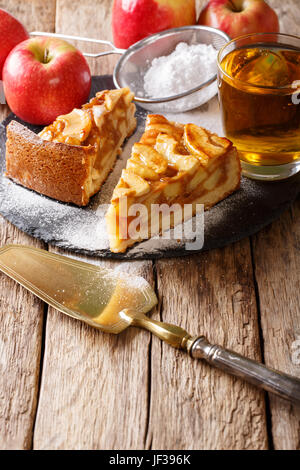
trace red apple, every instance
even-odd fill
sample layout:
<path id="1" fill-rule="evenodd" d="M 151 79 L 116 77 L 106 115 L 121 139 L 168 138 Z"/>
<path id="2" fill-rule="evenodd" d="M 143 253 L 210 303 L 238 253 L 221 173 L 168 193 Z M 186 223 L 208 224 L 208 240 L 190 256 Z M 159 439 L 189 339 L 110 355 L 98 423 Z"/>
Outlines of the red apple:
<path id="1" fill-rule="evenodd" d="M 263 0 L 210 0 L 206 7 L 202 10 L 197 24 L 205 25 L 220 29 L 226 33 L 232 38 L 245 34 L 260 32 L 279 32 L 279 24 L 277 15 L 273 9 Z"/>
<path id="2" fill-rule="evenodd" d="M 117 47 L 125 49 L 140 40 L 154 33 L 168 29 L 196 23 L 196 17 L 195 0 L 114 0 L 112 16 L 112 27 L 114 43 Z"/>
<path id="3" fill-rule="evenodd" d="M 74 107 L 79 107 L 88 100 L 91 84 L 91 76 L 89 67 L 83 55 L 73 46 L 67 42 L 57 38 L 37 37 L 25 41 L 16 46 L 9 55 L 4 65 L 3 74 L 4 91 L 7 102 L 11 109 L 19 118 L 30 123 L 44 125 L 54 121 L 58 115 L 69 113 Z"/>
<path id="4" fill-rule="evenodd" d="M 3 66 L 7 56 L 14 47 L 19 43 L 29 38 L 29 34 L 21 23 L 14 17 L 4 10 L 0 8 L 0 79 L 2 79 L 2 72 Z"/>

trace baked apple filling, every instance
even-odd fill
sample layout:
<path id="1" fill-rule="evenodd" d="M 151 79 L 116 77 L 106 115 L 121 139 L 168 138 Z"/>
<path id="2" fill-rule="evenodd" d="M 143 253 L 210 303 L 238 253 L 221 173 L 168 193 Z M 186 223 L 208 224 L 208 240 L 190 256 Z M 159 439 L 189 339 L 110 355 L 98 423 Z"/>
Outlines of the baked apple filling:
<path id="1" fill-rule="evenodd" d="M 206 210 L 238 188 L 240 181 L 240 164 L 237 152 L 230 141 L 193 124 L 184 125 L 172 122 L 159 115 L 148 115 L 145 131 L 139 143 L 134 144 L 130 158 L 113 193 L 110 206 L 106 216 L 111 250 L 115 252 L 122 252 L 135 243 L 154 234 L 150 233 L 151 223 L 151 205 L 155 203 L 160 205 L 165 204 L 169 205 L 178 204 L 182 207 L 186 204 L 192 204 L 192 215 L 196 213 L 196 204 L 203 204 Z M 147 210 L 148 229 L 147 234 L 137 239 L 131 239 L 128 233 L 128 227 L 131 220 L 127 213 L 133 204 L 143 204 Z M 126 197 L 127 216 L 122 214 L 121 227 L 120 229 L 120 206 Z M 161 231 L 162 227 L 161 221 L 157 231 Z"/>

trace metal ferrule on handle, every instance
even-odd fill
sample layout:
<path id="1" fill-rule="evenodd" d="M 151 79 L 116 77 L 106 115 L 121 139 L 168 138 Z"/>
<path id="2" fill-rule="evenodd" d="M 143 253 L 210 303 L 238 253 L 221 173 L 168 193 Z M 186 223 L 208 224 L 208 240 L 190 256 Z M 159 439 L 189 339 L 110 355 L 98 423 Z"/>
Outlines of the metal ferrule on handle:
<path id="1" fill-rule="evenodd" d="M 233 375 L 241 378 L 252 384 L 257 386 L 267 391 L 289 400 L 299 405 L 300 403 L 300 380 L 296 378 L 269 368 L 255 361 L 242 356 L 232 351 L 223 348 L 217 345 L 211 345 L 203 335 L 190 341 L 188 348 L 189 353 L 193 358 L 204 359 L 209 363 Z"/>

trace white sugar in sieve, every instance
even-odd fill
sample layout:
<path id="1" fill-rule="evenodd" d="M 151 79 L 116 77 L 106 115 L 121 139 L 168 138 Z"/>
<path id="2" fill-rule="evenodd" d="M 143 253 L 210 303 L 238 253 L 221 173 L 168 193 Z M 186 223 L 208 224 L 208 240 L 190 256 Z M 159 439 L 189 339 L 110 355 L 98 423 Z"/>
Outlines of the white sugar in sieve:
<path id="1" fill-rule="evenodd" d="M 112 54 L 120 54 L 121 56 L 114 70 L 113 77 L 114 83 L 117 88 L 129 87 L 135 95 L 135 101 L 144 108 L 153 112 L 164 112 L 168 113 L 177 112 L 184 112 L 195 108 L 203 104 L 212 98 L 217 93 L 217 76 L 215 74 L 206 81 L 187 91 L 174 95 L 161 98 L 150 98 L 145 96 L 144 83 L 144 77 L 151 64 L 153 59 L 171 54 L 175 49 L 178 43 L 184 42 L 190 45 L 197 44 L 202 44 L 211 45 L 217 50 L 221 49 L 230 39 L 224 32 L 210 27 L 194 25 L 171 29 L 150 36 L 134 44 L 126 50 L 116 48 L 110 41 L 53 33 L 39 32 L 32 32 L 31 35 L 36 36 L 41 36 L 56 37 L 68 40 L 73 40 L 111 46 L 111 49 L 100 53 L 83 53 L 84 56 L 96 58 Z"/>

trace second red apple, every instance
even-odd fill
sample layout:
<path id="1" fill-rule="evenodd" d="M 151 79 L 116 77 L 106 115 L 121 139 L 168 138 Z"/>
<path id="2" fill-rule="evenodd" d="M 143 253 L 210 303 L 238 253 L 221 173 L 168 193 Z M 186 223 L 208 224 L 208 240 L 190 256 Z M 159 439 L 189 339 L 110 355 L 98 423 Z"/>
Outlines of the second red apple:
<path id="1" fill-rule="evenodd" d="M 279 24 L 277 15 L 273 9 L 263 0 L 210 0 L 201 13 L 198 22 L 201 25 L 209 26 L 220 29 L 226 33 L 233 39 L 241 35 L 262 32 L 279 32 Z"/>
<path id="2" fill-rule="evenodd" d="M 125 49 L 129 47 L 136 42 L 152 34 L 168 29 L 196 23 L 196 17 L 195 0 L 114 0 L 112 19 L 112 26 L 114 43 L 117 47 Z"/>

